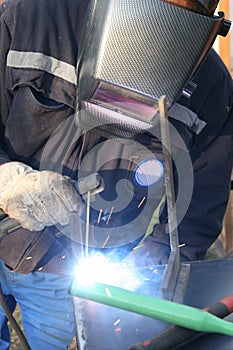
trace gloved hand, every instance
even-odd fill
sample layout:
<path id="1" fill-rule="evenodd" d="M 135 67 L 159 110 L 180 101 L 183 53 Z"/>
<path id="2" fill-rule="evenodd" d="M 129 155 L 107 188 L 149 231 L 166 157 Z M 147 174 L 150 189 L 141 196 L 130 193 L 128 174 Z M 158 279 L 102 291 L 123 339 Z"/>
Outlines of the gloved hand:
<path id="1" fill-rule="evenodd" d="M 148 268 L 152 267 L 156 265 L 167 264 L 170 254 L 170 247 L 161 243 L 153 241 L 150 242 L 146 241 L 140 246 L 132 251 L 123 261 L 124 263 L 133 268 L 143 268 L 147 267 Z"/>
<path id="2" fill-rule="evenodd" d="M 42 230 L 45 226 L 49 226 L 57 224 L 65 225 L 69 223 L 69 216 L 70 212 L 74 211 L 81 215 L 84 204 L 80 196 L 75 189 L 73 185 L 74 181 L 67 177 L 52 171 L 40 171 L 34 170 L 30 167 L 20 162 L 9 162 L 0 166 L 0 208 L 12 218 L 18 221 L 23 227 L 32 231 Z"/>
<path id="3" fill-rule="evenodd" d="M 155 226 L 152 234 L 147 237 L 144 241 L 131 251 L 129 255 L 124 259 L 124 263 L 134 268 L 152 267 L 156 265 L 167 264 L 170 254 L 169 234 L 166 231 L 166 224 L 160 224 Z"/>

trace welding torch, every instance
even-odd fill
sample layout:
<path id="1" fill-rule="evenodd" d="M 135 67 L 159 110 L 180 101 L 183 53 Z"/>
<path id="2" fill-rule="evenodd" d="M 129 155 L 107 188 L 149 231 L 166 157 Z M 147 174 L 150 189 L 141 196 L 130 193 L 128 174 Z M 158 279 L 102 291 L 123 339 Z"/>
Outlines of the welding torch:
<path id="1" fill-rule="evenodd" d="M 74 182 L 74 186 L 75 188 L 84 200 L 86 200 L 87 196 L 88 192 L 91 198 L 91 201 L 95 200 L 96 195 L 104 190 L 104 185 L 103 178 L 96 172 L 84 177 L 82 177 L 78 180 Z M 13 219 L 8 216 L 0 209 L 0 240 L 5 236 L 15 231 L 20 228 L 21 228 L 21 225 L 17 221 Z"/>
<path id="2" fill-rule="evenodd" d="M 182 327 L 174 325 L 163 332 L 152 338 L 137 344 L 131 345 L 128 350 L 169 350 L 174 349 L 188 342 L 201 335 L 203 333 Z M 224 318 L 233 312 L 233 294 L 232 294 L 220 300 L 205 308 L 204 310 L 220 318 Z"/>

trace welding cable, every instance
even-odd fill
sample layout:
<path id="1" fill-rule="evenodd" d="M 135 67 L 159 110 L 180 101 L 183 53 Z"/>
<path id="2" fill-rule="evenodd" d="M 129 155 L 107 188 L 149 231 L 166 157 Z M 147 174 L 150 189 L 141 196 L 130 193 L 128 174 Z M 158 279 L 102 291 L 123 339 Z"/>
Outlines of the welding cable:
<path id="1" fill-rule="evenodd" d="M 196 337 L 202 334 L 202 333 L 193 330 L 178 326 L 174 325 L 163 332 L 154 337 L 150 339 L 134 345 L 130 346 L 128 350 L 169 350 L 174 349 L 183 344 L 192 340 Z M 214 303 L 208 307 L 204 308 L 204 310 L 220 318 L 224 318 L 233 312 L 233 294 L 232 294 Z"/>
<path id="2" fill-rule="evenodd" d="M 23 332 L 12 314 L 5 300 L 2 290 L 1 285 L 0 288 L 0 303 L 6 316 L 8 320 L 11 324 L 19 339 L 22 345 L 23 350 L 31 350 L 26 338 Z"/>

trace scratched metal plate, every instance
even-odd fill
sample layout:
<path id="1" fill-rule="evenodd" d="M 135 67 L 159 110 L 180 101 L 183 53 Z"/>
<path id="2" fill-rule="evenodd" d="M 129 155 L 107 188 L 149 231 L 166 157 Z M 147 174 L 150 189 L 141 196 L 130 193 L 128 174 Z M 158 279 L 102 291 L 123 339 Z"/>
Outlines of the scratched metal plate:
<path id="1" fill-rule="evenodd" d="M 147 317 L 108 306 L 74 297 L 76 316 L 78 323 L 79 346 L 79 350 L 127 350 L 130 345 L 141 341 L 146 338 L 150 338 L 156 333 L 161 331 L 169 326 L 169 324 Z M 137 291 L 147 295 L 159 296 L 161 283 L 165 267 L 163 266 L 156 266 L 156 275 L 153 270 L 145 271 L 141 271 L 142 283 Z"/>
<path id="2" fill-rule="evenodd" d="M 157 320 L 121 310 L 93 302 L 74 298 L 76 305 L 76 312 L 80 320 L 80 315 L 83 321 L 78 325 L 84 330 L 85 334 L 78 333 L 81 342 L 80 350 L 128 350 L 129 346 L 143 341 L 158 334 L 170 326 L 169 324 Z M 196 262 L 191 263 L 191 269 L 184 300 L 184 304 L 193 306 L 203 308 L 231 294 L 233 290 L 233 259 L 227 260 L 219 260 Z M 217 349 L 226 350 L 233 349 L 233 337 L 215 334 L 204 334 L 187 344 L 174 348 L 177 350 L 208 350 Z M 141 288 L 148 295 L 158 296 L 160 283 L 158 279 L 159 274 L 156 276 L 145 271 L 145 280 Z M 78 312 L 80 309 L 80 304 L 78 305 L 78 301 L 81 303 L 82 311 L 82 315 Z M 232 315 L 227 320 L 233 321 Z M 161 274 L 164 267 L 161 265 Z M 85 341 L 83 340 L 83 336 L 85 336 Z"/>

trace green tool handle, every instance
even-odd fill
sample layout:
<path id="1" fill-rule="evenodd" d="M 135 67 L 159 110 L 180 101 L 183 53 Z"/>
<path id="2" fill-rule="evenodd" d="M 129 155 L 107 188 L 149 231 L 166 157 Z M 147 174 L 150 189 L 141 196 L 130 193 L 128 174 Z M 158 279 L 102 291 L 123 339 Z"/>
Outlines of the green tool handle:
<path id="1" fill-rule="evenodd" d="M 193 330 L 177 326 L 172 326 L 163 332 L 152 338 L 142 342 L 142 343 L 135 344 L 129 347 L 129 350 L 170 350 L 175 348 L 194 339 L 196 337 L 202 334 Z M 233 312 L 233 294 L 228 296 L 205 308 L 204 310 L 220 318 L 224 318 L 225 317 Z"/>
<path id="2" fill-rule="evenodd" d="M 75 279 L 72 284 L 71 289 L 71 294 L 83 298 L 91 300 L 111 306 L 161 320 L 187 328 L 202 332 L 220 333 L 223 334 L 233 336 L 233 324 L 229 322 L 222 320 L 207 312 L 193 307 L 158 298 L 153 297 L 140 294 L 117 287 L 97 282 L 92 287 L 87 287 L 81 284 Z"/>

